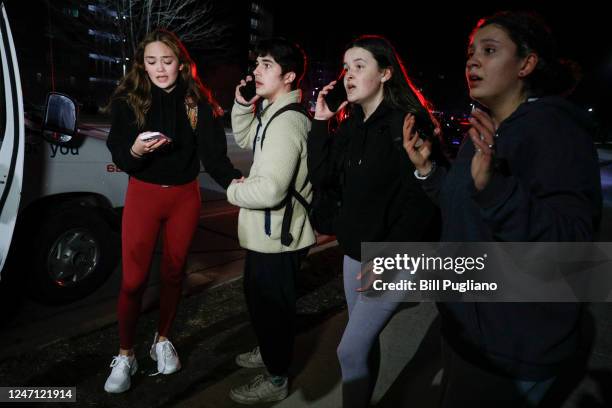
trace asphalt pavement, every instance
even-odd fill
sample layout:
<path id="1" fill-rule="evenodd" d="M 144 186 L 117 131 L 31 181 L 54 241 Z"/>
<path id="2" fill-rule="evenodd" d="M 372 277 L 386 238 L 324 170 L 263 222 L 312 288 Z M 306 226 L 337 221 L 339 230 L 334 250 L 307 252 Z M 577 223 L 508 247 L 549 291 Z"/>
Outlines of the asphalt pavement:
<path id="1" fill-rule="evenodd" d="M 192 248 L 190 270 L 172 338 L 183 363 L 183 370 L 173 375 L 148 376 L 155 371 L 155 363 L 147 356 L 157 320 L 155 285 L 150 288 L 151 295 L 138 327 L 136 352 L 140 367 L 129 392 L 115 396 L 103 392 L 103 386 L 118 340 L 116 321 L 111 316 L 88 327 L 85 317 L 78 320 L 86 329 L 71 331 L 76 322 L 55 317 L 53 329 L 41 324 L 18 339 L 10 330 L 4 333 L 0 352 L 0 384 L 4 386 L 75 386 L 77 390 L 77 406 L 113 407 L 196 407 L 219 408 L 240 406 L 227 397 L 229 389 L 246 381 L 259 371 L 237 367 L 233 361 L 236 354 L 251 349 L 256 343 L 243 300 L 241 276 L 243 256 L 235 237 L 235 213 L 228 212 L 221 206 L 202 220 L 200 230 L 209 234 Z M 341 402 L 340 373 L 335 351 L 347 320 L 341 281 L 341 252 L 333 242 L 321 246 L 308 257 L 299 275 L 298 332 L 289 398 L 279 403 L 258 405 L 288 408 L 313 407 L 339 407 Z M 375 407 L 436 407 L 441 371 L 439 348 L 439 321 L 433 303 L 407 304 L 391 321 L 381 336 L 381 367 L 373 402 Z M 567 408 L 612 407 L 612 303 L 595 303 L 588 305 L 583 331 L 585 339 L 581 354 L 566 377 L 562 378 L 554 388 L 545 406 Z M 612 162 L 612 153 L 601 152 L 605 208 L 601 241 L 612 241 Z M 34 336 L 48 337 L 47 332 L 54 332 L 47 341 L 31 342 Z M 59 406 L 40 403 L 35 406 Z"/>

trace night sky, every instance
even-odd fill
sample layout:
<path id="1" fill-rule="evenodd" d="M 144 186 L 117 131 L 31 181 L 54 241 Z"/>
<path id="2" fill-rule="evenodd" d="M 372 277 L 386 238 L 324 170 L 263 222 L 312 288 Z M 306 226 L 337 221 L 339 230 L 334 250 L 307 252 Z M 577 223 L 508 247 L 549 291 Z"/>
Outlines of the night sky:
<path id="1" fill-rule="evenodd" d="M 547 21 L 557 39 L 561 56 L 576 61 L 583 67 L 584 79 L 574 98 L 581 102 L 604 106 L 611 112 L 609 99 L 612 91 L 612 15 L 603 8 L 604 2 L 581 1 L 577 2 L 512 1 L 466 2 L 449 6 L 447 2 L 435 1 L 370 1 L 362 2 L 307 1 L 299 3 L 287 0 L 270 2 L 274 16 L 274 30 L 277 35 L 283 35 L 301 43 L 312 60 L 337 61 L 340 68 L 343 47 L 351 39 L 361 34 L 382 34 L 391 40 L 403 59 L 411 76 L 435 104 L 444 108 L 452 108 L 467 101 L 463 75 L 467 38 L 479 18 L 503 9 L 536 11 Z"/>
<path id="2" fill-rule="evenodd" d="M 284 36 L 301 44 L 312 62 L 328 63 L 328 70 L 340 71 L 343 47 L 352 39 L 362 34 L 382 34 L 391 40 L 402 58 L 413 81 L 434 104 L 437 109 L 448 111 L 465 111 L 469 106 L 464 76 L 465 53 L 468 36 L 479 18 L 504 9 L 537 11 L 549 23 L 558 41 L 561 56 L 578 62 L 583 68 L 583 79 L 572 98 L 581 106 L 594 108 L 594 116 L 600 123 L 607 122 L 612 130 L 612 14 L 604 9 L 604 2 L 586 1 L 573 2 L 551 1 L 502 1 L 450 3 L 432 0 L 414 1 L 327 1 L 263 0 L 264 8 L 272 13 L 274 34 Z M 247 67 L 249 22 L 249 8 L 246 0 L 215 0 L 216 18 L 231 24 L 229 47 L 222 49 L 199 49 L 196 44 L 187 44 L 206 83 L 210 84 L 224 107 L 231 108 L 235 85 Z M 47 36 L 47 3 L 42 0 L 19 1 L 9 0 L 7 3 L 22 67 L 29 67 L 31 72 L 23 75 L 23 83 L 32 83 L 35 72 L 43 73 L 42 85 L 47 84 L 50 68 Z M 91 63 L 84 50 L 79 58 L 72 43 L 55 41 L 57 58 L 55 69 L 59 89 L 83 101 L 87 96 L 78 94 L 78 90 L 88 90 L 87 78 L 93 75 L 89 70 Z M 62 78 L 66 80 L 74 75 L 80 82 L 73 88 L 61 88 Z M 60 12 L 65 1 L 52 2 Z M 66 57 L 61 59 L 61 51 L 65 48 Z M 83 35 L 79 40 L 90 40 L 89 36 Z"/>

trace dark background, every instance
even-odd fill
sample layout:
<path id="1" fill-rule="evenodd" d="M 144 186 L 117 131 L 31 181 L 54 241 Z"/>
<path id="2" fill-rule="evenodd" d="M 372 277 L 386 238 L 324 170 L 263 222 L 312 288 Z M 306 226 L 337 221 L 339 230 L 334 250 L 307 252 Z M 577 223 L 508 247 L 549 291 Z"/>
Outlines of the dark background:
<path id="1" fill-rule="evenodd" d="M 354 2 L 312 1 L 306 2 L 274 1 L 275 31 L 294 39 L 303 45 L 313 60 L 331 61 L 340 69 L 344 45 L 359 34 L 380 34 L 385 36 L 393 43 L 406 65 L 409 74 L 436 106 L 445 109 L 458 108 L 467 103 L 465 82 L 463 74 L 468 36 L 479 19 L 500 10 L 531 10 L 541 14 L 552 29 L 557 39 L 560 55 L 578 62 L 582 67 L 584 77 L 581 86 L 577 89 L 575 98 L 582 103 L 595 105 L 612 114 L 609 98 L 612 87 L 612 14 L 604 8 L 604 2 L 570 2 L 518 1 L 458 2 L 453 4 L 437 1 L 370 1 L 362 3 Z"/>
<path id="2" fill-rule="evenodd" d="M 258 39 L 270 34 L 284 36 L 301 44 L 309 56 L 310 68 L 304 84 L 307 99 L 313 102 L 318 88 L 333 79 L 340 70 L 343 50 L 346 43 L 361 34 L 382 34 L 395 45 L 413 81 L 433 103 L 436 109 L 451 113 L 468 111 L 469 103 L 463 74 L 467 39 L 478 19 L 499 10 L 531 10 L 540 13 L 551 27 L 558 41 L 560 55 L 581 64 L 583 79 L 571 98 L 585 109 L 592 109 L 592 114 L 606 135 L 610 134 L 612 79 L 612 16 L 602 2 L 501 1 L 448 3 L 437 1 L 339 1 L 213 0 L 215 21 L 223 21 L 230 25 L 226 47 L 213 49 L 190 43 L 186 44 L 198 64 L 199 73 L 226 110 L 231 108 L 235 86 L 247 69 L 249 52 L 253 47 L 253 32 Z M 74 96 L 82 107 L 81 113 L 96 113 L 104 105 L 122 72 L 120 64 L 93 60 L 87 56 L 90 52 L 118 56 L 117 45 L 93 40 L 88 34 L 87 3 L 70 0 L 6 0 L 20 61 L 26 105 L 43 106 L 45 93 L 51 89 L 51 61 L 54 61 L 54 89 Z M 250 25 L 253 15 L 260 19 L 260 27 L 254 31 Z M 79 12 L 78 19 L 66 13 L 68 9 Z M 106 82 L 91 82 L 91 76 L 103 78 Z M 256 3 L 261 10 L 255 15 L 252 8 Z M 52 48 L 49 39 L 50 30 L 54 33 Z M 112 33 L 112 22 L 110 18 L 106 27 Z"/>

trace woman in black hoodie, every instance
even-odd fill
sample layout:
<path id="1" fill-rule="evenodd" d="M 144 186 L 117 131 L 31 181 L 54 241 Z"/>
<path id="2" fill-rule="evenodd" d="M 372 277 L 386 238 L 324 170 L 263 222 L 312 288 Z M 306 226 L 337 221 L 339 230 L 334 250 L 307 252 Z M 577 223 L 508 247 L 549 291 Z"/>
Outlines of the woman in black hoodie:
<path id="1" fill-rule="evenodd" d="M 137 49 L 131 69 L 122 80 L 111 98 L 112 123 L 107 145 L 117 166 L 130 175 L 122 222 L 122 281 L 118 304 L 120 351 L 111 363 L 112 371 L 105 384 L 105 391 L 115 393 L 126 391 L 130 386 L 130 377 L 138 370 L 133 350 L 134 335 L 154 249 L 159 231 L 163 228 L 163 252 L 160 270 L 160 320 L 149 355 L 157 361 L 158 373 L 170 374 L 180 369 L 180 360 L 168 337 L 180 297 L 184 274 L 183 269 L 189 246 L 198 223 L 201 202 L 197 179 L 200 169 L 200 162 L 219 184 L 225 188 L 242 174 L 232 166 L 226 155 L 226 141 L 222 122 L 218 119 L 223 111 L 197 77 L 195 64 L 180 41 L 173 33 L 159 29 L 147 35 Z"/>
<path id="2" fill-rule="evenodd" d="M 348 307 L 349 321 L 337 351 L 342 371 L 344 406 L 354 408 L 369 406 L 376 378 L 377 366 L 369 366 L 369 358 L 378 341 L 378 336 L 398 306 L 398 302 L 376 301 L 365 301 L 359 297 L 361 249 L 361 242 L 435 241 L 439 235 L 439 217 L 436 209 L 410 174 L 413 167 L 402 149 L 402 124 L 407 112 L 419 117 L 419 124 L 428 129 L 433 137 L 434 121 L 427 108 L 427 102 L 412 85 L 399 58 L 388 40 L 378 36 L 363 36 L 348 44 L 344 56 L 344 84 L 333 82 L 322 89 L 318 96 L 314 120 L 308 142 L 308 160 L 309 172 L 314 188 L 340 188 L 342 195 L 342 202 L 335 225 L 337 239 L 345 254 L 343 267 L 344 287 Z M 328 121 L 336 114 L 329 109 L 324 97 L 335 86 L 345 86 L 348 100 L 338 109 L 348 116 L 333 135 L 328 132 Z"/>
<path id="3" fill-rule="evenodd" d="M 479 21 L 470 38 L 466 74 L 470 97 L 485 107 L 473 110 L 469 134 L 450 170 L 439 167 L 430 157 L 429 143 L 417 146 L 418 138 L 413 135 L 411 118 L 405 122 L 404 146 L 416 169 L 415 174 L 428 194 L 441 207 L 443 222 L 442 241 L 469 241 L 552 242 L 591 241 L 601 210 L 601 193 L 598 164 L 588 117 L 559 95 L 574 86 L 571 70 L 557 59 L 551 33 L 543 22 L 532 14 L 503 12 Z M 445 354 L 442 407 L 485 406 L 533 407 L 540 402 L 563 365 L 577 349 L 580 305 L 574 303 L 440 303 Z"/>

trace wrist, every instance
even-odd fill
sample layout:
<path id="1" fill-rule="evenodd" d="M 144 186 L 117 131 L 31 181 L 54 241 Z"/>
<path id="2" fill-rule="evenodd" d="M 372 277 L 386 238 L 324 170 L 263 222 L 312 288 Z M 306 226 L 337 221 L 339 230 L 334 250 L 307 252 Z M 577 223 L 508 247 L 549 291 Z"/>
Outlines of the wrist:
<path id="1" fill-rule="evenodd" d="M 240 102 L 236 97 L 235 102 L 235 103 L 241 106 L 246 107 L 250 107 L 253 105 L 246 102 L 247 103 Z"/>
<path id="2" fill-rule="evenodd" d="M 422 180 L 426 179 L 434 172 L 436 168 L 436 164 L 435 161 L 428 161 L 425 165 L 415 169 L 414 176 L 417 178 Z"/>
<path id="3" fill-rule="evenodd" d="M 420 176 L 425 177 L 423 176 L 428 176 L 432 171 L 434 167 L 434 163 L 429 160 L 422 165 L 423 166 L 416 167 L 416 170 Z"/>
<path id="4" fill-rule="evenodd" d="M 130 153 L 133 157 L 138 158 L 138 159 L 143 158 L 143 155 L 138 153 L 135 151 L 134 151 L 133 147 L 134 146 L 130 147 Z"/>

